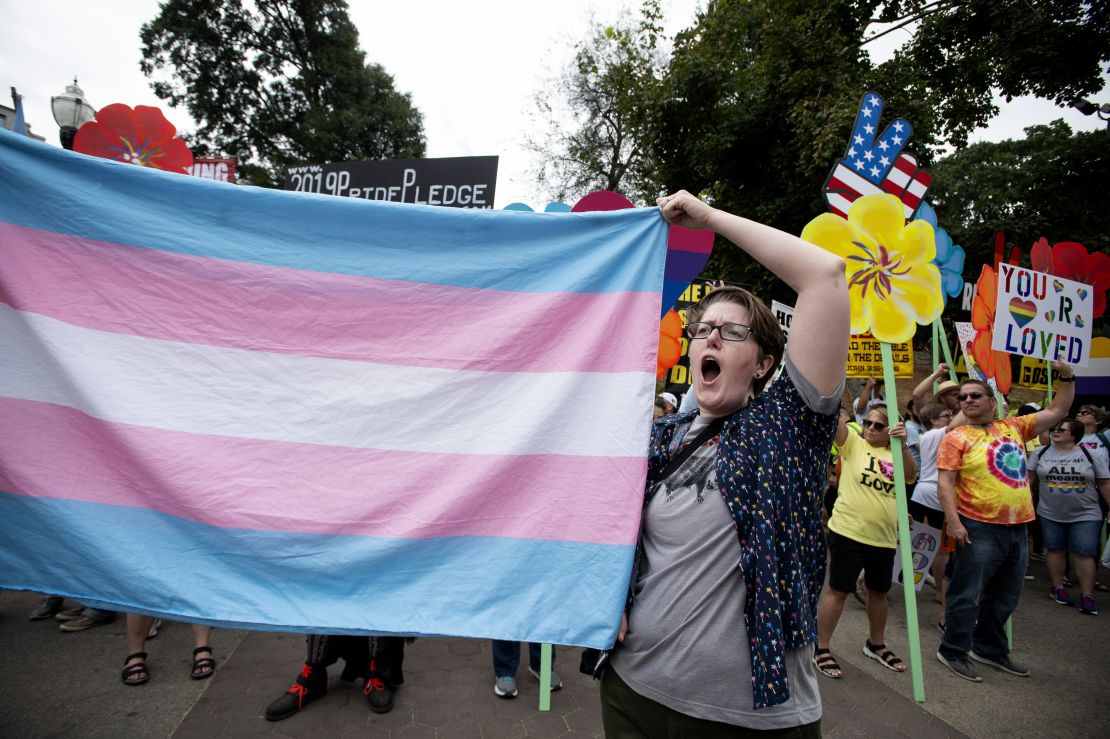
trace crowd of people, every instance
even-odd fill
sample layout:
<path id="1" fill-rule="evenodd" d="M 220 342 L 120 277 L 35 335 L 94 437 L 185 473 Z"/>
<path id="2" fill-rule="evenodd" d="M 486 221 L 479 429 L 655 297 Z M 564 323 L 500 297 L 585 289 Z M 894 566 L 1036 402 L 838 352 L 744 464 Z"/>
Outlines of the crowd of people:
<path id="1" fill-rule="evenodd" d="M 861 590 L 869 625 L 862 652 L 886 669 L 902 673 L 907 664 L 886 645 L 885 630 L 898 523 L 894 475 L 895 453 L 911 488 L 913 517 L 945 532 L 948 550 L 933 563 L 932 578 L 945 609 L 937 658 L 961 678 L 980 681 L 975 662 L 1021 676 L 1029 671 L 1011 656 L 1003 627 L 1021 595 L 1028 558 L 1028 523 L 1039 519 L 1056 601 L 1069 605 L 1067 560 L 1080 586 L 1080 612 L 1096 615 L 1094 557 L 1110 491 L 1104 412 L 1086 405 L 1071 419 L 1073 372 L 1066 364 L 1053 366 L 1061 387 L 1046 408 L 1000 420 L 994 389 L 976 380 L 936 383 L 949 372 L 945 365 L 915 388 L 906 422 L 891 423 L 895 390 L 872 378 L 848 407 L 842 406 L 849 327 L 849 299 L 841 257 L 791 235 L 714 208 L 682 191 L 658 201 L 669 223 L 716 231 L 798 293 L 788 344 L 771 310 L 750 292 L 731 286 L 713 290 L 686 313 L 693 399 L 664 392 L 656 400 L 648 453 L 648 475 L 628 597 L 612 649 L 583 660 L 583 669 L 599 677 L 604 729 L 612 737 L 745 736 L 748 731 L 820 737 L 820 676 L 842 678 L 832 643 L 848 595 Z M 305 662 L 289 688 L 266 708 L 267 720 L 285 720 L 328 692 L 328 668 L 343 657 L 345 679 L 363 678 L 369 708 L 379 714 L 391 710 L 402 675 L 406 638 L 309 635 Z M 148 616 L 129 615 L 123 684 L 137 687 L 151 678 L 144 646 L 159 624 Z M 501 698 L 515 698 L 522 646 L 514 641 L 493 643 L 493 691 Z M 82 607 L 65 610 L 60 598 L 47 597 L 30 617 L 60 619 L 64 630 L 90 629 L 113 615 Z M 207 679 L 216 667 L 205 626 L 194 626 L 193 679 Z M 540 645 L 529 645 L 529 673 L 540 677 Z M 1029 459 L 1026 453 L 1042 434 L 1050 434 Z M 556 691 L 562 682 L 552 670 L 549 685 Z M 1039 492 L 1035 513 L 1031 483 Z"/>

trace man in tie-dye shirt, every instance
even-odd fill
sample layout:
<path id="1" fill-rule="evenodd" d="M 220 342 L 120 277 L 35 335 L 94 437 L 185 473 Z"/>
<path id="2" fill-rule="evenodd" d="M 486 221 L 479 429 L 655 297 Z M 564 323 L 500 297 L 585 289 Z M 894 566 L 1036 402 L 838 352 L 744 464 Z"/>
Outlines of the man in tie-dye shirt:
<path id="1" fill-rule="evenodd" d="M 958 544 L 945 605 L 945 631 L 936 657 L 960 677 L 977 683 L 982 680 L 970 659 L 1018 676 L 1028 676 L 1028 670 L 1010 657 L 1005 624 L 1020 600 L 1028 558 L 1027 523 L 1035 518 L 1027 471 L 1024 442 L 1062 421 L 1074 398 L 1074 373 L 1067 364 L 1052 363 L 1061 385 L 1050 406 L 1034 414 L 995 421 L 998 405 L 992 388 L 979 380 L 964 380 L 957 395 L 962 408 L 940 446 L 937 457 L 939 497 L 945 512 L 948 533 Z"/>

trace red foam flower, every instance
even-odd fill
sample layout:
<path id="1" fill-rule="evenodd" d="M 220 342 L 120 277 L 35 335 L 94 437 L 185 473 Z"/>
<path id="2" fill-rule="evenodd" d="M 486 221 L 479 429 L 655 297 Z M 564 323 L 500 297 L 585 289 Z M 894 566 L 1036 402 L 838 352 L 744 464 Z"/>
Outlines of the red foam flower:
<path id="1" fill-rule="evenodd" d="M 1110 256 L 1103 252 L 1089 253 L 1082 244 L 1074 242 L 1059 242 L 1053 248 L 1053 260 L 1057 276 L 1065 278 L 1091 286 L 1093 290 L 1094 304 L 1093 318 L 1098 318 L 1106 311 L 1106 291 L 1110 286 Z"/>
<path id="2" fill-rule="evenodd" d="M 1009 354 L 992 349 L 993 329 L 995 321 L 995 311 L 997 284 L 997 275 L 990 266 L 984 265 L 976 287 L 976 292 L 971 311 L 972 324 L 976 331 L 975 337 L 971 347 L 972 356 L 985 376 L 993 378 L 999 391 L 1004 395 L 1010 391 L 1012 383 L 1012 374 Z"/>
<path id="3" fill-rule="evenodd" d="M 1041 237 L 1032 247 L 1030 256 L 1033 271 L 1055 275 L 1053 252 L 1045 237 Z"/>
<path id="4" fill-rule="evenodd" d="M 96 119 L 81 126 L 74 139 L 74 151 L 90 155 L 184 174 L 193 163 L 193 157 L 184 141 L 175 136 L 176 130 L 158 108 L 140 105 L 133 108 L 117 103 L 102 108 L 96 115 Z"/>

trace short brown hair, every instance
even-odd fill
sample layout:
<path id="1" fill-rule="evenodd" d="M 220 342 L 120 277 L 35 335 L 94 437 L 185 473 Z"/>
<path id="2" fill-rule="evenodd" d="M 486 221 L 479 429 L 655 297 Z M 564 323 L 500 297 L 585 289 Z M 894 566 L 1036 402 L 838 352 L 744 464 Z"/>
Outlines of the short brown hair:
<path id="1" fill-rule="evenodd" d="M 961 381 L 960 385 L 961 395 L 964 386 L 969 385 L 976 385 L 982 388 L 989 397 L 997 401 L 995 390 L 987 383 L 985 381 L 973 378 L 968 378 Z"/>
<path id="2" fill-rule="evenodd" d="M 687 310 L 687 325 L 700 321 L 710 306 L 720 303 L 733 303 L 745 309 L 752 329 L 751 334 L 761 351 L 761 359 L 766 356 L 774 357 L 770 370 L 761 377 L 753 377 L 753 387 L 755 394 L 759 394 L 770 380 L 783 357 L 785 344 L 785 337 L 777 320 L 766 304 L 747 290 L 739 287 L 725 286 L 713 290 L 706 295 L 696 304 Z"/>
<path id="3" fill-rule="evenodd" d="M 947 407 L 940 403 L 932 402 L 925 405 L 919 412 L 919 417 L 926 430 L 930 430 L 934 421 L 940 417 L 944 413 L 948 411 Z"/>

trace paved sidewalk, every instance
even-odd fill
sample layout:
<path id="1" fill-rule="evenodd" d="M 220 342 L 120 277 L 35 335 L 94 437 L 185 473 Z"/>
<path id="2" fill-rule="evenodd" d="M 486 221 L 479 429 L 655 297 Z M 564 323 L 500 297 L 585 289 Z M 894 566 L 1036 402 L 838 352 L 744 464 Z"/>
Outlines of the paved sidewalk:
<path id="1" fill-rule="evenodd" d="M 192 643 L 188 626 L 170 623 L 148 647 L 152 678 L 148 685 L 132 688 L 121 685 L 119 675 L 127 649 L 123 619 L 80 633 L 59 633 L 56 621 L 30 622 L 26 616 L 39 598 L 31 593 L 1 592 L 0 597 L 0 637 L 5 645 L 3 667 L 7 679 L 0 682 L 0 737 L 172 737 L 176 739 L 267 736 L 482 737 L 602 737 L 597 682 L 577 673 L 578 649 L 560 649 L 557 667 L 566 687 L 553 695 L 550 713 L 538 712 L 538 684 L 523 671 L 518 677 L 521 695 L 513 701 L 494 696 L 489 642 L 476 640 L 423 638 L 408 647 L 405 662 L 406 683 L 398 692 L 393 713 L 372 715 L 361 694 L 361 685 L 339 682 L 339 665 L 332 671 L 329 695 L 287 720 L 272 724 L 261 717 L 267 704 L 286 690 L 304 658 L 303 636 L 214 630 L 212 642 L 219 664 L 215 676 L 203 682 L 188 679 Z M 825 709 L 823 728 L 827 737 L 982 737 L 1027 736 L 1110 737 L 1110 597 L 1103 597 L 1104 615 L 1089 618 L 1048 599 L 1044 565 L 1036 564 L 1015 618 L 1015 657 L 1030 664 L 1032 677 L 1020 678 L 983 668 L 984 683 L 974 684 L 958 679 L 935 660 L 937 607 L 929 587 L 918 595 L 927 703 L 912 701 L 910 674 L 894 674 L 861 654 L 867 624 L 863 607 L 850 598 L 831 647 L 846 672 L 843 680 L 820 679 Z M 908 659 L 901 592 L 892 590 L 887 644 Z"/>
<path id="2" fill-rule="evenodd" d="M 361 693 L 361 683 L 342 683 L 332 674 L 329 694 L 292 718 L 272 725 L 261 718 L 265 705 L 285 691 L 303 659 L 303 638 L 252 632 L 241 642 L 235 653 L 173 735 L 175 739 L 212 739 L 216 737 L 321 736 L 424 737 L 442 739 L 499 739 L 503 737 L 603 737 L 597 682 L 577 672 L 579 649 L 560 649 L 556 665 L 565 687 L 552 695 L 551 712 L 538 711 L 538 684 L 523 668 L 518 676 L 519 697 L 510 701 L 494 696 L 489 642 L 458 639 L 421 639 L 407 648 L 405 663 L 406 683 L 397 693 L 395 710 L 385 715 L 371 714 Z M 847 668 L 851 679 L 825 688 L 826 714 L 822 727 L 828 737 L 882 736 L 887 737 L 963 737 L 960 733 L 852 666 Z M 874 718 L 861 724 L 860 714 Z"/>
<path id="3" fill-rule="evenodd" d="M 161 737 L 215 739 L 219 737 L 308 736 L 435 737 L 453 739 L 508 737 L 602 737 L 597 682 L 577 672 L 579 649 L 560 649 L 556 665 L 565 687 L 552 695 L 552 711 L 538 711 L 538 684 L 523 668 L 518 677 L 520 696 L 512 701 L 494 696 L 489 641 L 422 638 L 406 649 L 406 684 L 398 691 L 395 710 L 386 715 L 371 714 L 361 693 L 361 683 L 339 682 L 340 664 L 332 670 L 329 694 L 288 720 L 272 724 L 262 718 L 265 706 L 287 688 L 304 658 L 303 636 L 226 630 L 214 630 L 212 641 L 219 664 L 215 676 L 203 682 L 188 679 L 191 639 L 187 626 L 171 623 L 148 646 L 151 682 L 134 689 L 120 684 L 119 673 L 127 650 L 123 619 L 81 633 L 59 633 L 56 621 L 30 622 L 25 616 L 39 599 L 32 593 L 0 592 L 0 638 L 6 646 L 4 668 L 11 679 L 0 682 L 0 737 Z M 845 664 L 846 678 L 839 681 L 823 680 L 821 686 L 825 703 L 824 732 L 828 737 L 962 737 L 961 733 L 872 677 L 875 671 Z"/>

